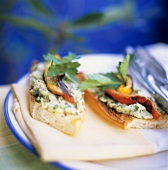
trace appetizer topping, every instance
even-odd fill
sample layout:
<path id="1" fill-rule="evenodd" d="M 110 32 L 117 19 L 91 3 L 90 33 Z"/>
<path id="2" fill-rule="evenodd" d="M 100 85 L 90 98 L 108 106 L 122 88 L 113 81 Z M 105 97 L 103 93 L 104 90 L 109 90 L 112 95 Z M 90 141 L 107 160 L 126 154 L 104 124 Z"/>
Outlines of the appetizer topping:
<path id="1" fill-rule="evenodd" d="M 77 62 L 73 62 L 73 61 L 76 57 L 76 55 L 72 53 L 69 53 L 68 57 L 66 57 L 62 59 L 57 55 L 47 54 L 49 55 L 44 55 L 44 59 L 49 62 L 46 66 L 44 73 L 45 80 L 48 88 L 52 93 L 63 96 L 64 99 L 69 102 L 73 104 L 74 104 L 74 99 L 68 88 L 64 83 L 62 80 L 62 79 L 66 77 L 66 76 L 73 81 L 77 79 L 75 77 L 77 73 L 77 68 L 80 64 Z"/>
<path id="2" fill-rule="evenodd" d="M 78 72 L 77 68 L 80 66 L 79 62 L 75 61 L 77 62 L 73 61 L 76 59 L 76 55 L 73 53 L 68 53 L 68 56 L 63 57 L 65 58 L 59 59 L 54 56 L 56 55 L 50 54 L 44 55 L 44 59 L 48 62 L 51 62 L 51 65 L 49 66 L 47 74 L 52 77 L 54 77 L 58 75 L 59 74 L 64 73 L 70 78 L 74 81 L 76 82 L 78 80 L 74 77 L 78 74 Z"/>
<path id="3" fill-rule="evenodd" d="M 126 80 L 126 85 L 122 84 L 118 87 L 117 91 L 122 94 L 131 94 L 133 90 L 132 87 L 133 89 L 133 85 L 132 78 L 131 77 L 127 75 Z"/>
<path id="4" fill-rule="evenodd" d="M 63 116 L 69 114 L 79 114 L 83 112 L 85 108 L 84 107 L 83 91 L 82 93 L 77 87 L 78 84 L 73 82 L 66 77 L 66 76 L 61 77 L 61 78 L 57 75 L 56 74 L 53 78 L 51 75 L 48 79 L 48 75 L 44 71 L 46 67 L 46 63 L 39 63 L 35 65 L 33 71 L 30 76 L 30 82 L 31 88 L 30 93 L 34 96 L 35 96 L 37 102 L 41 103 L 42 107 L 46 109 L 52 113 L 56 113 L 61 115 Z M 66 93 L 62 89 L 62 85 L 63 86 L 67 88 L 70 95 L 74 97 L 73 98 L 75 104 L 71 104 L 74 102 L 68 102 L 69 99 L 65 100 L 64 97 L 66 96 L 62 95 L 53 93 L 54 89 L 58 93 L 58 89 L 55 89 L 57 87 L 62 90 L 60 92 Z M 60 82 L 57 84 L 61 85 L 61 89 L 59 86 L 55 86 L 56 82 Z M 53 81 L 55 81 L 55 85 L 54 83 Z M 45 81 L 44 79 L 45 76 Z M 67 94 L 66 95 L 69 97 Z"/>
<path id="5" fill-rule="evenodd" d="M 64 93 L 63 92 L 60 87 L 57 86 L 57 80 L 56 76 L 49 76 L 48 74 L 48 70 L 51 64 L 52 63 L 47 63 L 44 71 L 44 78 L 47 86 L 49 90 L 53 93 L 57 95 L 59 95 L 63 96 Z"/>
<path id="6" fill-rule="evenodd" d="M 86 78 L 80 83 L 79 87 L 81 90 L 85 90 L 89 88 L 98 87 L 102 89 L 103 90 L 105 90 L 109 88 L 116 89 L 117 91 L 117 88 L 120 92 L 128 94 L 131 90 L 132 92 L 132 85 L 133 85 L 131 77 L 127 75 L 127 73 L 130 57 L 129 55 L 126 55 L 123 62 L 119 62 L 118 68 L 117 66 L 118 72 L 116 73 L 112 73 L 114 72 L 103 74 L 92 74 L 86 75 Z"/>
<path id="7" fill-rule="evenodd" d="M 59 74 L 56 76 L 49 76 L 48 74 L 48 70 L 51 64 L 52 63 L 48 63 L 48 65 L 47 63 L 44 71 L 44 76 L 46 84 L 49 90 L 53 93 L 57 95 L 59 95 L 63 96 L 64 99 L 69 102 L 73 104 L 74 102 L 73 96 L 71 95 L 69 90 L 62 80 L 65 76 L 65 74 L 61 73 L 63 74 Z"/>
<path id="8" fill-rule="evenodd" d="M 105 93 L 98 88 L 89 88 L 88 90 L 95 95 L 97 99 L 105 104 L 110 108 L 116 111 L 116 113 L 121 114 L 121 113 L 133 116 L 140 119 L 153 119 L 153 118 L 152 114 L 147 111 L 146 107 L 145 107 L 141 104 L 140 103 L 130 104 L 131 105 L 124 104 L 115 100 Z"/>
<path id="9" fill-rule="evenodd" d="M 110 74 L 110 73 L 106 75 L 98 74 L 92 74 L 86 75 L 85 79 L 79 84 L 78 88 L 82 90 L 85 90 L 89 88 L 95 87 L 104 88 L 102 89 L 110 87 L 112 88 L 115 88 L 119 86 L 120 84 L 121 86 L 121 80 L 119 80 L 117 76 L 113 74 Z"/>
<path id="10" fill-rule="evenodd" d="M 151 119 L 153 118 L 152 114 L 150 114 L 142 104 L 138 103 L 136 103 L 128 105 L 121 103 L 104 94 L 99 93 L 96 95 L 101 102 L 106 103 L 107 106 L 115 110 L 117 111 L 115 112 L 127 114 L 133 116 L 137 118 L 144 119 Z"/>
<path id="11" fill-rule="evenodd" d="M 118 68 L 117 66 L 118 72 L 116 73 L 97 74 L 87 75 L 86 76 L 86 77 L 79 86 L 82 90 L 85 90 L 89 88 L 93 88 L 91 89 L 97 88 L 103 92 L 104 93 L 108 94 L 111 98 L 117 102 L 119 102 L 120 103 L 116 105 L 107 103 L 108 106 L 114 108 L 117 112 L 121 112 L 127 114 L 133 115 L 138 118 L 150 119 L 152 118 L 159 119 L 162 115 L 153 102 L 149 99 L 145 97 L 133 93 L 133 84 L 132 77 L 128 75 L 127 76 L 127 72 L 129 64 L 130 57 L 131 56 L 127 55 L 126 56 L 123 61 L 124 62 L 119 62 Z M 132 109 L 134 108 L 138 108 L 136 112 L 135 110 L 137 109 Z M 151 114 L 151 116 L 148 115 Z M 102 102 L 102 97 L 101 100 Z M 122 106 L 120 107 L 117 106 Z"/>
<path id="12" fill-rule="evenodd" d="M 146 107 L 147 110 L 152 114 L 155 119 L 159 119 L 162 115 L 157 109 L 154 104 L 151 100 L 143 96 L 137 95 L 130 95 L 124 94 L 124 95 L 120 93 L 113 89 L 108 89 L 104 91 L 109 95 L 115 100 L 124 104 L 132 104 L 139 103 Z"/>

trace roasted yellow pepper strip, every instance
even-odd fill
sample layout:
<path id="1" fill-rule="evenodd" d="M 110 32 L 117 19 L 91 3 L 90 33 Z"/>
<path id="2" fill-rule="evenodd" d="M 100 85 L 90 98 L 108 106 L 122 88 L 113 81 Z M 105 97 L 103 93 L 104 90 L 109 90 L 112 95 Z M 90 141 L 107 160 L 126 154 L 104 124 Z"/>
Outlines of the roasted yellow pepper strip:
<path id="1" fill-rule="evenodd" d="M 63 95 L 63 92 L 60 87 L 59 88 L 56 84 L 57 79 L 56 81 L 56 77 L 52 77 L 48 75 L 47 74 L 49 66 L 50 68 L 51 63 L 47 63 L 47 64 L 44 71 L 44 76 L 46 84 L 49 90 L 53 93 L 59 95 Z"/>
<path id="2" fill-rule="evenodd" d="M 133 90 L 133 85 L 132 78 L 129 76 L 127 76 L 126 79 L 126 85 L 122 84 L 118 87 L 117 91 L 121 93 L 122 94 L 131 94 Z"/>

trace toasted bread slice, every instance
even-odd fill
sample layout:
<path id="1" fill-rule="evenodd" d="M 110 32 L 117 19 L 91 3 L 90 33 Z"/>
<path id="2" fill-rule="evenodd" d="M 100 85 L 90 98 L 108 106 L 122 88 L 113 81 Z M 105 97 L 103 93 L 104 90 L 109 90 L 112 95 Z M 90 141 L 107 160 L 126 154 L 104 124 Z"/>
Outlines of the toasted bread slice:
<path id="1" fill-rule="evenodd" d="M 70 135 L 74 135 L 78 132 L 80 128 L 83 123 L 85 116 L 85 109 L 83 96 L 83 92 L 78 89 L 77 90 L 77 85 L 72 82 L 68 81 L 66 81 L 66 87 L 69 91 L 70 95 L 72 95 L 74 102 L 75 103 L 71 103 L 67 100 L 60 94 L 55 94 L 52 90 L 54 89 L 52 88 L 48 88 L 50 81 L 46 83 L 46 78 L 48 75 L 46 74 L 45 78 L 43 77 L 46 64 L 42 63 L 37 63 L 35 69 L 31 69 L 30 82 L 30 112 L 31 116 L 35 119 L 43 122 L 49 125 L 66 134 Z M 56 86 L 56 82 L 55 80 L 55 85 L 53 81 L 51 85 Z"/>
<path id="2" fill-rule="evenodd" d="M 90 91 L 86 90 L 85 93 L 85 100 L 87 103 L 95 112 L 96 113 L 103 117 L 112 123 L 124 129 L 135 128 L 139 129 L 143 129 L 162 128 L 167 128 L 168 126 L 168 115 L 166 115 L 162 116 L 159 120 L 153 119 L 145 120 L 147 119 L 139 119 L 134 117 L 130 115 L 118 113 L 114 110 L 110 108 L 104 103 L 97 99 L 96 96 L 92 93 Z"/>
<path id="3" fill-rule="evenodd" d="M 81 113 L 77 115 L 64 115 L 63 117 L 61 113 L 61 115 L 56 113 L 52 113 L 49 111 L 43 108 L 40 103 L 36 102 L 34 96 L 30 95 L 30 110 L 31 116 L 35 119 L 43 122 L 61 131 L 66 134 L 70 135 L 74 135 L 78 132 L 80 128 L 83 123 L 85 115 L 84 112 Z"/>

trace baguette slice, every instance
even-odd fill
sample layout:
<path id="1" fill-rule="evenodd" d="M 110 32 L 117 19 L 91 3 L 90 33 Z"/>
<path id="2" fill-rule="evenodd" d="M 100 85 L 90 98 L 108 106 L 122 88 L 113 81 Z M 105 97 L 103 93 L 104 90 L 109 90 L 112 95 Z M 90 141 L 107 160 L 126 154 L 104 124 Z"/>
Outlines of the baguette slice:
<path id="1" fill-rule="evenodd" d="M 85 100 L 87 103 L 95 112 L 96 113 L 103 117 L 112 123 L 124 129 L 135 128 L 139 129 L 143 129 L 162 128 L 167 128 L 168 126 L 168 115 L 162 116 L 159 120 L 153 119 L 148 120 L 135 118 L 135 117 L 125 114 L 118 113 L 114 110 L 110 108 L 105 104 L 97 99 L 94 94 L 87 90 L 85 92 Z"/>
<path id="2" fill-rule="evenodd" d="M 78 132 L 81 127 L 81 126 L 83 123 L 85 115 L 84 112 L 81 113 L 77 115 L 67 115 L 63 116 L 58 113 L 52 113 L 42 107 L 41 104 L 35 101 L 35 97 L 31 95 L 30 96 L 30 113 L 33 118 L 40 121 L 45 123 L 49 125 L 66 134 L 70 135 L 74 135 Z"/>
<path id="3" fill-rule="evenodd" d="M 29 99 L 30 107 L 30 113 L 33 118 L 49 125 L 66 134 L 70 135 L 74 135 L 78 132 L 80 128 L 83 123 L 85 116 L 85 108 L 84 103 L 83 96 L 82 92 L 76 91 L 76 84 L 69 84 L 69 87 L 71 87 L 71 91 L 69 92 L 72 92 L 74 96 L 74 103 L 71 103 L 68 101 L 62 96 L 58 94 L 53 92 L 52 90 L 57 88 L 56 85 L 56 80 L 52 81 L 50 79 L 54 80 L 53 79 L 47 75 L 48 65 L 47 63 L 47 65 L 43 63 L 34 63 L 36 64 L 31 67 L 30 82 L 30 101 Z M 55 105 L 59 108 L 54 110 L 53 107 Z M 68 107 L 70 109 L 67 111 Z M 44 106 L 49 105 L 46 107 Z M 42 97 L 45 96 L 44 98 Z"/>

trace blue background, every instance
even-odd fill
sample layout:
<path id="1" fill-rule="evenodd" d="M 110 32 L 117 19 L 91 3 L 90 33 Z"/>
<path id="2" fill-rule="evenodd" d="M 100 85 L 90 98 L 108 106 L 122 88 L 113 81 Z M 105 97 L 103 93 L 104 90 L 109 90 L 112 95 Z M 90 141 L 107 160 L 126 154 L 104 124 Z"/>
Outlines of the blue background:
<path id="1" fill-rule="evenodd" d="M 49 20 L 47 17 L 42 17 L 37 11 L 33 11 L 28 4 L 28 0 L 18 0 L 12 3 L 9 10 L 6 0 L 0 0 L 0 15 L 7 14 L 20 16 L 24 18 L 29 17 L 34 18 L 47 25 L 51 25 L 53 27 L 65 22 L 71 22 L 91 12 L 102 12 L 107 11 L 109 7 L 113 7 L 113 9 L 120 9 L 122 14 L 124 8 L 122 8 L 126 2 L 132 4 L 132 10 L 125 20 L 116 19 L 114 22 L 111 22 L 102 26 L 97 26 L 93 28 L 88 27 L 80 29 L 69 30 L 69 32 L 75 36 L 82 38 L 84 41 L 80 42 L 66 39 L 59 47 L 56 51 L 62 56 L 71 51 L 77 54 L 90 53 L 123 53 L 126 46 L 130 45 L 132 46 L 145 45 L 160 42 L 168 42 L 168 16 L 167 8 L 168 2 L 165 0 L 121 0 L 58 0 L 53 1 L 51 0 L 40 1 L 45 4 L 45 7 L 51 11 L 52 15 Z M 43 59 L 42 55 L 49 52 L 53 52 L 54 45 L 56 48 L 58 43 L 54 43 L 43 34 L 36 30 L 29 27 L 19 27 L 4 20 L 1 20 L 0 25 L 0 84 L 12 83 L 29 71 L 32 60 L 36 59 L 42 61 Z"/>

